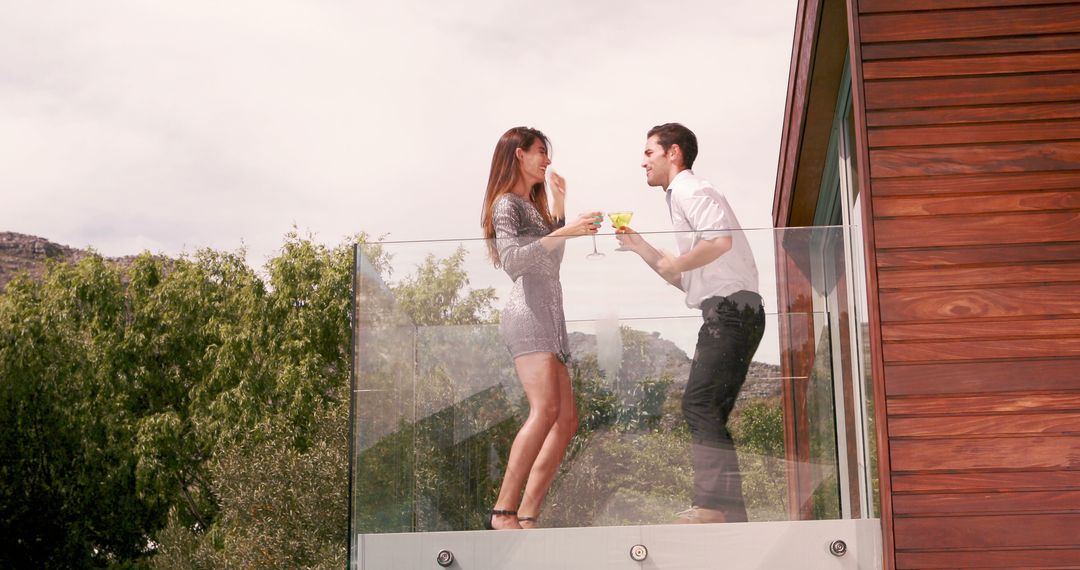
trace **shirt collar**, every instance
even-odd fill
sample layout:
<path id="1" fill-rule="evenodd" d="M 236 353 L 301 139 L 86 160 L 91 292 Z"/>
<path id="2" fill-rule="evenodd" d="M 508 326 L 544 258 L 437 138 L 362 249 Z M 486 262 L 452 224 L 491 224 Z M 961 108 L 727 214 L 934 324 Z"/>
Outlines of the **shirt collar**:
<path id="1" fill-rule="evenodd" d="M 684 169 L 678 173 L 673 177 L 665 191 L 670 192 L 672 187 L 677 183 L 680 179 L 690 177 L 694 175 L 691 169 Z"/>

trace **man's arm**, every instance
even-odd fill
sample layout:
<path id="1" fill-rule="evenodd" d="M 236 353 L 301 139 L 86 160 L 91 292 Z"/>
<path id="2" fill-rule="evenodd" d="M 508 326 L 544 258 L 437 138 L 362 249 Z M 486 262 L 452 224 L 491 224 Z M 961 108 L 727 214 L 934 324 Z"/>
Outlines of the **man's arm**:
<path id="1" fill-rule="evenodd" d="M 661 257 L 653 269 L 671 283 L 671 276 L 679 277 L 682 272 L 693 270 L 712 262 L 731 249 L 733 239 L 729 236 L 710 239 L 703 239 L 697 242 L 690 251 L 681 256 L 675 257 L 670 255 Z"/>
<path id="2" fill-rule="evenodd" d="M 627 226 L 616 229 L 616 237 L 623 247 L 638 254 L 654 271 L 670 284 L 683 291 L 680 272 L 666 274 L 659 268 L 666 262 L 675 258 L 669 253 L 660 251 L 647 242 L 641 235 Z"/>

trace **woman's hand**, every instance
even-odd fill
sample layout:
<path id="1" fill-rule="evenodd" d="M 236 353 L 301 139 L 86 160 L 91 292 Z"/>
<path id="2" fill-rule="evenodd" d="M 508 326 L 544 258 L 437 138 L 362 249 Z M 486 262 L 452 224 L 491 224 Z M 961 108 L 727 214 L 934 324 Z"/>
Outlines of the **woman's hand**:
<path id="1" fill-rule="evenodd" d="M 602 213 L 598 211 L 580 214 L 576 219 L 567 222 L 565 226 L 556 232 L 559 235 L 566 237 L 573 237 L 594 234 L 598 233 L 602 220 Z"/>
<path id="2" fill-rule="evenodd" d="M 565 218 L 565 212 L 566 184 L 565 178 L 553 170 L 549 170 L 551 183 L 550 186 L 552 193 L 552 203 L 551 207 L 552 213 L 556 218 Z"/>
<path id="3" fill-rule="evenodd" d="M 565 178 L 560 175 L 554 170 L 550 170 L 551 186 L 553 197 L 557 200 L 564 200 L 566 195 L 566 183 Z"/>

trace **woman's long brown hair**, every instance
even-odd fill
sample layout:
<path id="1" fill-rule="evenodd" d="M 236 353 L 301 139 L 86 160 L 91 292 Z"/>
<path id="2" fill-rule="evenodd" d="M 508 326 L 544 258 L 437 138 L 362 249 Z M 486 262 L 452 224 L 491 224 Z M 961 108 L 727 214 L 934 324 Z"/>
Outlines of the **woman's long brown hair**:
<path id="1" fill-rule="evenodd" d="M 493 218 L 493 207 L 497 200 L 515 187 L 521 176 L 516 153 L 517 148 L 528 151 L 537 140 L 542 141 L 550 152 L 551 145 L 547 137 L 538 130 L 526 127 L 513 127 L 503 134 L 497 144 L 494 151 L 482 211 L 481 223 L 491 259 L 496 267 L 500 267 L 501 263 L 495 241 L 495 232 Z M 529 199 L 550 226 L 553 222 L 548 206 L 547 196 L 544 182 L 539 182 L 531 188 Z"/>

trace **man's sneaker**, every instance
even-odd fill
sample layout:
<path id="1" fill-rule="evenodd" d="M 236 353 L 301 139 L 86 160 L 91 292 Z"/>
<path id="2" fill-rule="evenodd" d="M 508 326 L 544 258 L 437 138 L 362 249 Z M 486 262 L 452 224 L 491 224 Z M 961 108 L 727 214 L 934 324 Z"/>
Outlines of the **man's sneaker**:
<path id="1" fill-rule="evenodd" d="M 694 506 L 677 514 L 677 518 L 673 521 L 673 524 L 691 524 L 714 523 L 723 523 L 728 522 L 723 511 Z"/>

